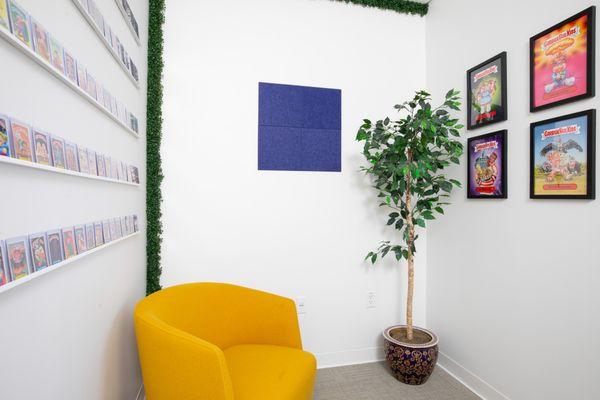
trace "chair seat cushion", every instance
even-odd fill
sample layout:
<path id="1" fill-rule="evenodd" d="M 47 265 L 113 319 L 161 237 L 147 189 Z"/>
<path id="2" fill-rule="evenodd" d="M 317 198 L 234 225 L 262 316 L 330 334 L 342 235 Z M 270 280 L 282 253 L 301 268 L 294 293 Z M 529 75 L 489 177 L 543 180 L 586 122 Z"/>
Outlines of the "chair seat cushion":
<path id="1" fill-rule="evenodd" d="M 298 349 L 268 345 L 237 345 L 229 348 L 224 351 L 234 390 L 236 400 L 308 400 L 312 399 L 314 381 L 316 373 L 316 361 L 313 355 Z"/>

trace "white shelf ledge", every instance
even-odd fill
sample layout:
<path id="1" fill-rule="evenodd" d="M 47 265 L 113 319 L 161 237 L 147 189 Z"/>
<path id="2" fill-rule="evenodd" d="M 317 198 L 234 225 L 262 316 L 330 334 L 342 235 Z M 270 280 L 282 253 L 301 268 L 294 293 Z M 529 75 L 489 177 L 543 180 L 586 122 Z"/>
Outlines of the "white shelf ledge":
<path id="1" fill-rule="evenodd" d="M 123 237 L 102 245 L 83 253 L 70 258 L 61 262 L 48 267 L 44 269 L 30 274 L 24 277 L 14 281 L 12 281 L 0 287 L 0 293 L 2 293 L 24 284 L 34 279 L 38 278 L 55 270 L 64 267 L 81 259 L 104 249 L 108 247 L 121 242 L 137 235 L 141 232 L 134 232 L 134 233 Z"/>
<path id="2" fill-rule="evenodd" d="M 105 37 L 104 35 L 97 26 L 91 16 L 88 12 L 82 5 L 79 0 L 71 0 L 74 4 L 94 31 L 118 64 L 136 88 L 140 88 L 139 82 L 135 80 L 129 69 L 126 66 L 112 46 Z"/>
<path id="3" fill-rule="evenodd" d="M 141 46 L 141 42 L 139 37 L 130 21 L 128 16 L 120 1 L 121 0 L 115 0 L 116 3 L 122 15 L 125 20 L 126 24 L 130 30 L 138 46 Z"/>
<path id="4" fill-rule="evenodd" d="M 137 133 L 108 110 L 87 93 L 48 63 L 30 48 L 28 47 L 15 37 L 14 37 L 10 31 L 5 28 L 0 26 L 0 37 L 1 37 L 14 47 L 29 57 L 51 74 L 93 105 L 129 133 L 139 139 L 139 134 Z"/>
<path id="5" fill-rule="evenodd" d="M 79 172 L 36 163 L 28 161 L 21 160 L 10 157 L 4 156 L 0 156 L 0 163 L 2 163 L 14 165 L 51 172 L 80 177 L 83 178 L 98 180 L 114 183 L 127 185 L 134 186 L 139 186 L 138 183 L 129 182 L 107 177 L 98 176 Z"/>

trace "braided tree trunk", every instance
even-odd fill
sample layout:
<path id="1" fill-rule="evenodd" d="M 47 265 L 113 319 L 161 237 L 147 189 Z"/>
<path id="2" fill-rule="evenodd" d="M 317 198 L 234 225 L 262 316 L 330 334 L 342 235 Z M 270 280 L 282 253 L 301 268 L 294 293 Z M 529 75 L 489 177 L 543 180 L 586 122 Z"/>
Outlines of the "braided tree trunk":
<path id="1" fill-rule="evenodd" d="M 409 149 L 408 154 L 408 172 L 406 176 L 406 196 L 407 218 L 408 240 L 408 287 L 407 294 L 406 315 L 407 335 L 407 339 L 409 342 L 413 340 L 413 308 L 414 286 L 414 257 L 412 249 L 414 244 L 414 233 L 413 214 L 411 202 L 411 187 L 412 179 L 410 167 L 412 163 L 413 157 L 412 153 Z"/>

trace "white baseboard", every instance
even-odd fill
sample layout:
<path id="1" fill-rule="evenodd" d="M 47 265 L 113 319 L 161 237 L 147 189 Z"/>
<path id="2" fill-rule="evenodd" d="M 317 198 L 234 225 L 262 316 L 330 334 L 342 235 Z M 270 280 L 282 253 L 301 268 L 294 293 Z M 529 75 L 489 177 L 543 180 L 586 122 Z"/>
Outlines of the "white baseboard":
<path id="1" fill-rule="evenodd" d="M 373 347 L 371 348 L 367 348 L 342 351 L 338 352 L 320 353 L 315 354 L 319 370 L 320 369 L 349 365 L 353 365 L 376 362 L 384 360 L 383 347 Z"/>
<path id="2" fill-rule="evenodd" d="M 476 375 L 442 352 L 439 352 L 438 359 L 438 365 L 456 379 L 473 392 L 484 400 L 511 400 L 492 386 Z"/>

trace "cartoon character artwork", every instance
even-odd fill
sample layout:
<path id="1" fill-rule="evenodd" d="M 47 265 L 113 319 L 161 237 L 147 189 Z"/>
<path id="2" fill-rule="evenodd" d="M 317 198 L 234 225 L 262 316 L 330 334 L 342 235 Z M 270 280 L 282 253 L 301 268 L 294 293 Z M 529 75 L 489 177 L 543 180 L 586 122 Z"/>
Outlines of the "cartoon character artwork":
<path id="1" fill-rule="evenodd" d="M 65 169 L 66 167 L 65 152 L 64 141 L 57 137 L 52 136 L 50 140 L 53 164 L 54 167 Z"/>
<path id="2" fill-rule="evenodd" d="M 591 96 L 593 95 L 593 36 L 595 12 L 595 7 L 591 7 L 583 11 L 531 38 L 530 45 L 531 102 L 530 107 L 533 111 Z"/>
<path id="3" fill-rule="evenodd" d="M 92 249 L 96 247 L 95 236 L 94 225 L 92 224 L 86 224 L 85 227 L 86 234 L 86 238 L 87 242 L 86 241 L 87 248 L 88 250 Z"/>
<path id="4" fill-rule="evenodd" d="M 493 117 L 492 110 L 493 97 L 496 93 L 496 79 L 486 79 L 478 84 L 475 90 L 475 97 L 474 95 L 476 106 L 478 107 L 479 113 L 476 118 L 478 122 L 479 121 Z"/>
<path id="5" fill-rule="evenodd" d="M 506 109 L 507 98 L 506 89 L 506 51 L 499 54 L 471 69 L 467 73 L 467 77 L 468 89 L 467 94 L 469 103 L 467 121 L 467 128 L 472 129 L 489 124 L 506 120 L 507 116 Z"/>
<path id="6" fill-rule="evenodd" d="M 28 47 L 31 48 L 33 47 L 32 38 L 30 28 L 30 23 L 29 16 L 26 11 L 22 8 L 13 0 L 9 0 L 10 17 L 11 25 L 11 30 L 14 36 L 20 41 Z"/>
<path id="7" fill-rule="evenodd" d="M 63 49 L 59 42 L 55 38 L 48 34 L 50 47 L 51 63 L 54 67 L 56 69 L 62 74 L 64 74 L 65 70 L 64 62 L 63 57 Z"/>
<path id="8" fill-rule="evenodd" d="M 562 139 L 558 138 L 553 142 L 546 145 L 539 153 L 548 160 L 542 164 L 541 169 L 546 176 L 546 182 L 555 182 L 561 177 L 566 181 L 570 181 L 573 177 L 581 174 L 582 168 L 582 164 L 569 152 L 573 149 L 573 152 L 583 152 L 583 148 L 574 140 L 570 139 L 563 143 Z"/>
<path id="9" fill-rule="evenodd" d="M 593 135 L 592 131 L 594 110 L 591 110 L 532 124 L 531 134 L 533 159 L 532 166 L 532 197 L 552 197 L 561 196 L 587 198 L 592 194 L 593 188 L 592 174 L 593 160 L 588 151 L 593 142 Z"/>
<path id="10" fill-rule="evenodd" d="M 77 147 L 74 143 L 65 142 L 65 155 L 66 165 L 67 169 L 74 171 L 79 172 L 79 169 L 77 153 Z"/>
<path id="11" fill-rule="evenodd" d="M 74 57 L 64 48 L 64 67 L 65 74 L 69 80 L 70 80 L 76 85 L 78 84 L 77 75 L 76 61 Z"/>
<path id="12" fill-rule="evenodd" d="M 66 228 L 61 230 L 62 232 L 64 259 L 68 259 L 77 255 L 77 251 L 75 241 L 75 237 L 73 228 Z"/>
<path id="13" fill-rule="evenodd" d="M 6 253 L 5 248 L 4 241 L 0 241 L 0 286 L 4 285 L 10 281 L 8 272 L 7 268 Z"/>
<path id="14" fill-rule="evenodd" d="M 96 155 L 97 161 L 98 176 L 105 177 L 106 177 L 105 159 L 103 155 L 98 154 Z"/>
<path id="15" fill-rule="evenodd" d="M 89 165 L 88 154 L 87 149 L 80 147 L 78 147 L 78 154 L 79 168 L 81 173 L 89 174 Z"/>
<path id="16" fill-rule="evenodd" d="M 97 222 L 95 223 L 94 224 L 94 234 L 93 232 L 95 242 L 97 247 L 98 246 L 103 245 L 105 242 L 103 236 L 103 227 L 101 222 Z"/>
<path id="17" fill-rule="evenodd" d="M 92 175 L 97 176 L 98 174 L 98 170 L 97 163 L 96 154 L 93 150 L 88 150 L 88 154 L 89 172 Z"/>
<path id="18" fill-rule="evenodd" d="M 561 91 L 564 92 L 573 88 L 574 90 L 575 81 L 575 77 L 570 75 L 567 66 L 568 57 L 565 51 L 574 44 L 575 40 L 572 38 L 567 37 L 549 47 L 545 52 L 546 55 L 552 57 L 552 82 L 545 85 L 545 92 L 548 98 L 549 97 L 553 96 L 555 92 Z"/>
<path id="19" fill-rule="evenodd" d="M 85 230 L 83 226 L 75 226 L 74 229 L 75 242 L 78 254 L 82 254 L 88 250 L 86 240 L 85 234 Z"/>
<path id="20" fill-rule="evenodd" d="M 48 248 L 49 262 L 52 266 L 53 265 L 63 261 L 62 244 L 60 232 L 61 231 L 56 230 L 52 231 L 47 231 Z"/>
<path id="21" fill-rule="evenodd" d="M 49 266 L 48 255 L 45 236 L 42 232 L 41 234 L 31 235 L 30 238 L 30 245 L 32 260 L 34 271 L 38 271 L 43 269 Z"/>
<path id="22" fill-rule="evenodd" d="M 9 139 L 9 132 L 10 126 L 8 117 L 0 114 L 0 156 L 5 156 L 10 157 L 11 155 Z"/>
<path id="23" fill-rule="evenodd" d="M 31 138 L 30 130 L 29 126 L 26 125 L 13 120 L 11 123 L 11 130 L 12 140 L 11 140 L 13 147 L 14 157 L 20 160 L 27 161 L 33 161 Z"/>
<path id="24" fill-rule="evenodd" d="M 5 1 L 0 1 L 0 26 L 6 29 L 10 29 L 10 25 L 9 16 L 7 5 Z"/>
<path id="25" fill-rule="evenodd" d="M 130 166 L 131 172 L 132 182 L 138 184 L 140 183 L 139 177 L 139 173 L 138 168 L 134 166 Z"/>
<path id="26" fill-rule="evenodd" d="M 102 222 L 102 227 L 104 243 L 107 243 L 111 241 L 112 240 L 110 234 L 110 228 L 109 221 L 107 220 L 103 221 Z"/>
<path id="27" fill-rule="evenodd" d="M 79 62 L 76 63 L 77 71 L 77 78 L 78 86 L 85 91 L 87 91 L 87 75 L 86 68 Z"/>
<path id="28" fill-rule="evenodd" d="M 27 238 L 17 238 L 19 239 L 7 240 L 6 244 L 8 264 L 13 281 L 17 280 L 29 275 L 29 258 L 27 252 Z"/>
<path id="29" fill-rule="evenodd" d="M 50 63 L 51 61 L 50 49 L 48 41 L 48 34 L 42 25 L 37 22 L 37 21 L 32 19 L 33 43 L 35 52 L 47 62 Z"/>
<path id="30" fill-rule="evenodd" d="M 33 132 L 33 137 L 34 151 L 35 161 L 40 164 L 47 165 L 52 165 L 50 151 L 49 142 L 49 138 L 47 134 L 38 131 L 34 129 Z"/>
<path id="31" fill-rule="evenodd" d="M 468 198 L 507 198 L 506 156 L 507 142 L 506 144 L 507 131 L 504 130 L 468 139 Z"/>

